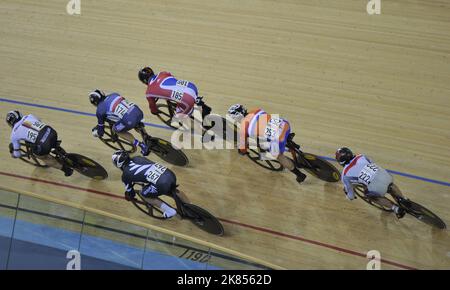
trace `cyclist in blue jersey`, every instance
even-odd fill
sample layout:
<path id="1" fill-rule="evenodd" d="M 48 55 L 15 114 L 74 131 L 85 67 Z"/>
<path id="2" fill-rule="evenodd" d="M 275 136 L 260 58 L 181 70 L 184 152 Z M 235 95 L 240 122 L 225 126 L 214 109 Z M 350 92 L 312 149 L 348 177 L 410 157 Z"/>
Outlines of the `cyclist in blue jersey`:
<path id="1" fill-rule="evenodd" d="M 117 93 L 112 93 L 107 95 L 102 90 L 97 89 L 89 93 L 89 97 L 91 104 L 97 107 L 96 115 L 99 123 L 92 130 L 93 137 L 102 137 L 104 134 L 104 124 L 106 120 L 114 123 L 112 129 L 122 138 L 123 138 L 135 146 L 140 146 L 142 155 L 146 156 L 150 153 L 150 149 L 144 142 L 140 142 L 130 133 L 128 131 L 137 127 L 143 121 L 143 112 L 138 106 L 131 102 L 127 101 L 124 97 Z"/>

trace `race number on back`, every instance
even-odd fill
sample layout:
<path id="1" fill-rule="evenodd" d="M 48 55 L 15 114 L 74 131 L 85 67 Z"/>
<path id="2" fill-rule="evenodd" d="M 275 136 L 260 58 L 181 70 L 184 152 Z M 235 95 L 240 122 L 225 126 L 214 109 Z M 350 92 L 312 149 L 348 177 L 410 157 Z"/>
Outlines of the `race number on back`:
<path id="1" fill-rule="evenodd" d="M 265 130 L 265 138 L 267 138 L 269 140 L 274 140 L 274 139 L 279 137 L 279 133 L 282 128 L 283 120 L 279 118 L 271 118 L 268 123 Z"/>
<path id="2" fill-rule="evenodd" d="M 358 182 L 362 183 L 363 184 L 368 185 L 371 183 L 379 169 L 379 168 L 376 164 L 372 163 L 370 163 L 363 167 L 359 174 L 358 178 Z"/>
<path id="3" fill-rule="evenodd" d="M 39 133 L 46 125 L 46 124 L 38 120 L 36 120 L 32 122 L 28 121 L 25 121 L 22 125 L 28 129 L 26 135 L 27 133 L 27 140 L 33 143 L 35 143 L 36 140 Z"/>
<path id="4" fill-rule="evenodd" d="M 36 120 L 31 122 L 27 120 L 27 121 L 24 122 L 23 125 L 24 126 L 30 129 L 38 132 L 44 128 L 47 125 L 41 122 L 42 121 Z"/>
<path id="5" fill-rule="evenodd" d="M 116 107 L 114 111 L 114 114 L 118 116 L 119 118 L 123 118 L 123 117 L 128 111 L 133 105 L 134 107 L 134 103 L 130 102 L 126 100 L 122 100 Z"/>
<path id="6" fill-rule="evenodd" d="M 146 180 L 153 184 L 157 184 L 156 183 L 164 172 L 168 169 L 160 164 L 154 164 L 145 172 Z"/>

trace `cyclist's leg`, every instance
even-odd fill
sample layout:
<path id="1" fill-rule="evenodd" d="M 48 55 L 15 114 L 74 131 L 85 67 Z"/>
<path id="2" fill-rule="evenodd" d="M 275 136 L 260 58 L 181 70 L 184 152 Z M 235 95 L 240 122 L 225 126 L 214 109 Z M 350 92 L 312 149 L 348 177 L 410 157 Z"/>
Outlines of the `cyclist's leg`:
<path id="1" fill-rule="evenodd" d="M 181 101 L 177 102 L 177 107 L 176 105 L 175 113 L 172 119 L 174 121 L 183 124 L 183 128 L 190 129 L 192 126 L 191 117 L 194 111 L 194 106 L 188 102 L 184 102 L 185 96 Z M 194 117 L 194 121 L 196 121 Z"/>
<path id="2" fill-rule="evenodd" d="M 54 129 L 50 127 L 46 127 L 41 131 L 33 148 L 33 153 L 37 158 L 41 160 L 47 165 L 56 169 L 62 170 L 66 176 L 70 176 L 73 172 L 73 170 L 65 165 L 57 161 L 53 156 L 49 155 L 52 149 L 56 148 L 57 144 L 57 133 Z"/>
<path id="3" fill-rule="evenodd" d="M 277 160 L 286 168 L 296 175 L 298 183 L 304 182 L 306 175 L 296 168 L 295 163 L 284 155 L 284 153 L 286 150 L 286 146 L 290 133 L 290 125 L 286 120 L 280 136 L 276 142 L 271 142 L 271 155 L 277 156 Z"/>
<path id="4" fill-rule="evenodd" d="M 376 203 L 382 206 L 392 209 L 396 214 L 398 218 L 402 218 L 405 214 L 405 211 L 401 208 L 383 196 L 388 192 L 389 188 L 392 183 L 393 179 L 391 175 L 384 169 L 380 168 L 376 175 L 370 183 L 367 188 L 367 196 L 371 197 Z"/>
<path id="5" fill-rule="evenodd" d="M 392 202 L 383 196 L 369 195 L 368 195 L 371 199 L 372 200 L 379 205 L 386 208 L 391 208 L 395 205 Z"/>
<path id="6" fill-rule="evenodd" d="M 284 153 L 286 150 L 286 146 L 289 134 L 290 134 L 290 127 L 289 123 L 285 121 L 284 125 L 280 134 L 274 137 L 275 140 L 271 141 L 270 144 L 270 151 L 271 155 L 276 156 L 278 161 L 286 168 L 291 171 L 295 169 L 295 165 L 294 162 L 285 156 Z"/>
<path id="7" fill-rule="evenodd" d="M 178 189 L 175 189 L 175 194 L 177 194 L 180 199 L 181 199 L 183 203 L 189 204 L 190 202 L 190 201 L 186 194 L 182 191 Z"/>
<path id="8" fill-rule="evenodd" d="M 402 193 L 398 186 L 397 186 L 393 183 L 391 183 L 388 189 L 388 193 L 392 195 L 392 196 L 399 197 L 405 199 L 406 199 L 404 195 Z"/>
<path id="9" fill-rule="evenodd" d="M 136 128 L 143 118 L 143 112 L 136 106 L 134 106 L 125 114 L 121 120 L 116 123 L 113 127 L 113 130 L 122 138 L 126 140 L 132 144 L 134 143 L 136 139 L 134 137 L 129 131 L 132 129 Z"/>
<path id="10" fill-rule="evenodd" d="M 144 186 L 141 193 L 145 200 L 153 206 L 160 209 L 163 213 L 164 216 L 168 218 L 173 216 L 176 215 L 176 210 L 175 210 L 170 206 L 163 201 L 158 198 L 160 196 L 166 193 L 163 192 L 159 190 L 161 190 L 160 186 L 151 184 L 147 184 L 149 185 Z"/>
<path id="11" fill-rule="evenodd" d="M 164 216 L 168 218 L 176 215 L 176 210 L 164 202 L 155 198 L 161 195 L 166 195 L 172 197 L 173 189 L 176 188 L 176 177 L 174 173 L 170 169 L 166 169 L 166 170 L 159 178 L 155 185 L 148 185 L 144 188 L 142 192 L 143 196 L 151 198 L 148 201 L 162 210 L 164 214 Z"/>
<path id="12" fill-rule="evenodd" d="M 295 169 L 295 165 L 294 162 L 287 157 L 283 154 L 279 154 L 277 157 L 277 159 L 283 166 L 284 167 L 291 171 Z"/>
<path id="13" fill-rule="evenodd" d="M 143 112 L 135 105 L 130 111 L 126 113 L 122 119 L 113 126 L 113 130 L 122 138 L 126 140 L 131 144 L 132 144 L 136 147 L 139 146 L 143 155 L 149 155 L 149 149 L 147 145 L 143 142 L 141 142 L 137 139 L 129 131 L 138 127 L 143 119 Z"/>

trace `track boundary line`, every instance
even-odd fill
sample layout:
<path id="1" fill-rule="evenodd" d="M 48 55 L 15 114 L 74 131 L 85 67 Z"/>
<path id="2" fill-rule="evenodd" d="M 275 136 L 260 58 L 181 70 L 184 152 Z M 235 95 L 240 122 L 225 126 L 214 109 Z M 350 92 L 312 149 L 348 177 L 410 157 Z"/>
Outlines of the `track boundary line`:
<path id="1" fill-rule="evenodd" d="M 38 104 L 20 101 L 3 98 L 0 98 L 0 102 L 4 102 L 9 103 L 21 105 L 46 109 L 65 112 L 75 114 L 92 117 L 95 117 L 95 114 L 91 113 L 84 112 L 76 110 L 68 109 L 57 107 Z M 387 171 L 393 174 L 409 178 L 440 185 L 450 187 L 450 182 L 442 181 L 428 178 L 407 173 L 387 169 Z M 145 122 L 144 124 L 148 126 L 154 127 L 167 130 L 174 130 L 174 129 L 164 125 L 157 124 Z M 325 156 L 319 156 L 327 160 L 335 162 L 335 159 Z"/>

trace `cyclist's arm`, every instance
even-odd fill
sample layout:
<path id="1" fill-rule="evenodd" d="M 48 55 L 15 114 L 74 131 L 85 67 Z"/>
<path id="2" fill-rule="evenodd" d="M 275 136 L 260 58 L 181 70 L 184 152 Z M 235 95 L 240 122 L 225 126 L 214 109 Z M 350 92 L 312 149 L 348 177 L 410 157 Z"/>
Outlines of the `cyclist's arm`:
<path id="1" fill-rule="evenodd" d="M 96 116 L 98 120 L 98 126 L 104 126 L 104 125 L 106 118 L 106 112 L 104 112 L 104 110 L 99 104 L 99 107 L 97 109 Z"/>
<path id="2" fill-rule="evenodd" d="M 16 141 L 12 141 L 13 146 L 13 150 L 12 155 L 14 158 L 18 158 L 22 156 L 22 153 L 20 153 L 20 143 L 17 139 Z"/>
<path id="3" fill-rule="evenodd" d="M 352 183 L 355 183 L 359 180 L 355 177 L 345 176 L 343 176 L 342 181 L 344 185 L 344 190 L 346 193 L 347 197 L 349 200 L 353 200 L 355 197 L 355 195 L 353 189 Z"/>
<path id="4" fill-rule="evenodd" d="M 157 97 L 152 96 L 148 94 L 147 93 L 146 98 L 148 102 L 150 111 L 154 114 L 156 114 L 158 111 L 157 104 L 156 106 Z"/>
<path id="5" fill-rule="evenodd" d="M 13 147 L 13 151 L 12 153 L 13 157 L 17 158 L 21 157 L 20 148 L 20 139 L 16 138 L 13 135 L 11 139 L 11 140 Z"/>

